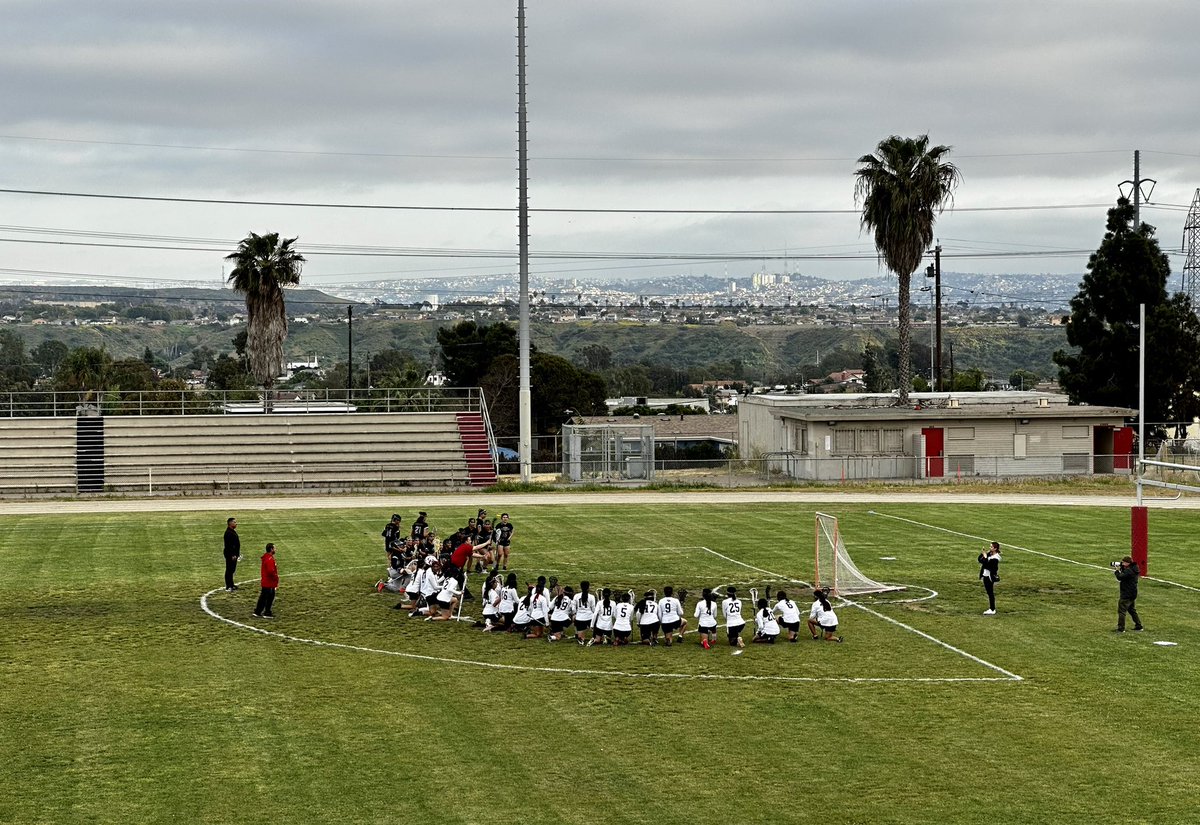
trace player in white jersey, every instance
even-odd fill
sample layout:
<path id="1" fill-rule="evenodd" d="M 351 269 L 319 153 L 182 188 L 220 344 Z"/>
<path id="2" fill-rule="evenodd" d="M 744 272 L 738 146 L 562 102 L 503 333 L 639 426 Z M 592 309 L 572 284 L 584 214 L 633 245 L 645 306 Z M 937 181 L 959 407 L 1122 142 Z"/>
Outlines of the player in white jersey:
<path id="1" fill-rule="evenodd" d="M 545 576 L 539 576 L 537 582 L 530 595 L 528 606 L 530 617 L 528 638 L 542 638 L 548 626 L 548 619 L 550 608 L 550 597 Z"/>
<path id="2" fill-rule="evenodd" d="M 631 622 L 634 611 L 631 594 L 627 592 L 621 595 L 613 614 L 613 623 L 614 645 L 618 646 L 627 645 L 632 631 L 632 626 Z"/>
<path id="3" fill-rule="evenodd" d="M 510 630 L 519 599 L 519 594 L 517 588 L 517 579 L 515 573 L 509 573 L 500 591 L 500 600 L 498 606 L 498 621 L 500 630 Z"/>
<path id="4" fill-rule="evenodd" d="M 794 602 L 788 598 L 785 591 L 780 590 L 777 594 L 777 601 L 774 607 L 774 611 L 779 617 L 780 624 L 788 630 L 788 642 L 797 642 L 801 618 L 800 610 Z"/>
<path id="5" fill-rule="evenodd" d="M 755 615 L 755 634 L 752 640 L 755 643 L 773 644 L 780 633 L 780 627 L 773 611 L 768 606 L 767 598 L 760 598 L 757 603 L 757 609 Z"/>
<path id="6" fill-rule="evenodd" d="M 580 592 L 573 596 L 572 613 L 574 620 L 576 641 L 581 645 L 585 645 L 585 632 L 591 625 L 596 608 L 597 602 L 596 596 L 590 592 L 590 582 L 585 580 L 580 583 Z"/>
<path id="7" fill-rule="evenodd" d="M 550 623 L 550 633 L 548 640 L 552 642 L 557 641 L 563 637 L 567 628 L 571 625 L 572 612 L 574 605 L 574 592 L 572 587 L 568 586 L 563 589 L 562 593 L 556 596 L 551 600 Z"/>
<path id="8" fill-rule="evenodd" d="M 807 622 L 807 626 L 813 640 L 819 639 L 819 624 L 818 620 L 821 600 L 826 595 L 818 588 L 814 588 L 813 593 L 813 600 Z"/>
<path id="9" fill-rule="evenodd" d="M 444 582 L 444 578 L 441 573 L 441 563 L 435 560 L 426 570 L 426 574 L 422 581 L 420 594 L 421 598 L 416 608 L 409 616 L 430 615 L 435 608 L 436 596 L 441 590 Z"/>
<path id="10" fill-rule="evenodd" d="M 503 580 L 499 573 L 494 570 L 485 583 L 483 590 L 482 620 L 481 624 L 484 630 L 490 630 L 499 623 L 499 608 L 503 586 Z"/>
<path id="11" fill-rule="evenodd" d="M 520 634 L 523 638 L 527 638 L 527 633 L 530 622 L 530 617 L 529 606 L 533 591 L 530 585 L 527 595 L 519 600 L 516 606 L 516 610 L 513 616 L 510 628 L 512 632 Z"/>
<path id="12" fill-rule="evenodd" d="M 436 594 L 435 601 L 431 606 L 427 621 L 448 621 L 453 619 L 455 610 L 463 592 L 460 577 L 465 581 L 465 573 L 455 571 L 444 576 L 441 590 Z"/>
<path id="13" fill-rule="evenodd" d="M 704 649 L 708 649 L 714 644 L 717 631 L 717 612 L 718 606 L 710 588 L 704 588 L 702 598 L 698 601 L 693 615 L 698 620 L 698 632 L 700 636 L 701 645 Z"/>
<path id="14" fill-rule="evenodd" d="M 644 645 L 657 645 L 657 639 L 660 625 L 658 605 L 654 591 L 647 591 L 642 598 L 636 604 L 634 610 L 638 618 L 638 624 L 640 635 L 640 643 Z"/>
<path id="15" fill-rule="evenodd" d="M 664 597 L 658 602 L 661 626 L 666 646 L 671 646 L 673 641 L 678 641 L 682 642 L 687 623 L 683 613 L 682 601 L 674 596 L 673 586 L 665 586 L 663 590 Z"/>
<path id="16" fill-rule="evenodd" d="M 721 608 L 725 618 L 728 641 L 730 645 L 740 648 L 745 648 L 740 635 L 746 622 L 742 614 L 742 606 L 741 601 L 736 595 L 736 587 L 727 587 L 727 598 L 722 601 Z"/>
<path id="17" fill-rule="evenodd" d="M 825 641 L 843 642 L 842 636 L 837 635 L 838 623 L 837 617 L 824 592 L 819 593 L 817 605 L 818 611 L 817 622 Z"/>
<path id="18" fill-rule="evenodd" d="M 592 622 L 593 636 L 588 642 L 588 647 L 595 644 L 608 645 L 611 641 L 615 618 L 616 604 L 612 599 L 611 589 L 604 588 L 596 607 Z"/>

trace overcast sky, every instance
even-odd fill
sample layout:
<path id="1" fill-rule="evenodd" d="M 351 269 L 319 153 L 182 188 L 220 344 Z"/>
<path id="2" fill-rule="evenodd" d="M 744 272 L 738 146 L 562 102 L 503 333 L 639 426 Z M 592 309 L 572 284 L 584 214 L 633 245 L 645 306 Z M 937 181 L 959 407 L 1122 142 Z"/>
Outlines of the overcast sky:
<path id="1" fill-rule="evenodd" d="M 1185 214 L 1200 180 L 1200 4 L 1169 2 L 837 2 L 674 0 L 527 0 L 530 202 L 533 208 L 679 210 L 658 213 L 536 212 L 530 218 L 534 274 L 643 276 L 674 273 L 746 275 L 758 270 L 789 271 L 836 278 L 875 275 L 880 269 L 853 210 L 854 161 L 887 136 L 929 134 L 933 144 L 948 144 L 965 180 L 937 229 L 952 271 L 1082 273 L 1122 181 L 1133 177 L 1133 149 L 1142 149 L 1142 174 L 1158 182 L 1142 218 L 1157 227 L 1164 250 L 1180 250 Z M 219 283 L 224 255 L 249 231 L 295 234 L 308 258 L 304 281 L 316 285 L 414 275 L 451 277 L 516 271 L 516 0 L 203 0 L 6 0 L 0 45 L 0 188 L 71 193 L 415 207 L 484 207 L 499 211 L 364 210 L 120 200 L 0 193 L 0 278 L 32 278 L 26 271 L 85 273 L 115 284 L 157 278 Z M 436 252 L 430 257 L 317 254 L 346 246 Z M 736 258 L 728 262 L 635 259 L 671 255 Z M 1071 252 L 1066 256 L 955 257 L 983 253 Z M 752 210 L 819 210 L 812 214 L 744 214 Z M 1174 254 L 1172 286 L 1177 288 L 1183 257 Z M 135 249 L 137 244 L 203 249 Z M 579 260 L 581 252 L 618 258 Z"/>

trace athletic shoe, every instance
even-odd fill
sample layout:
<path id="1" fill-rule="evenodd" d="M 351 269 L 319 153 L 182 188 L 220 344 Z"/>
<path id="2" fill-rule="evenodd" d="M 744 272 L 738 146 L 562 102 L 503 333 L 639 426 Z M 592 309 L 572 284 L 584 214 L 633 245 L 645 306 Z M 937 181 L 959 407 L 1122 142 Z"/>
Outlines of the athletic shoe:
<path id="1" fill-rule="evenodd" d="M 1116 633 L 1124 633 L 1126 632 L 1124 628 L 1116 628 L 1111 632 Z"/>
<path id="2" fill-rule="evenodd" d="M 682 643 L 684 640 L 684 636 L 681 634 L 677 634 L 675 637 L 675 641 L 678 642 Z"/>
<path id="3" fill-rule="evenodd" d="M 839 636 L 835 637 L 834 641 L 838 643 L 842 643 L 844 641 L 843 637 Z"/>
<path id="4" fill-rule="evenodd" d="M 997 612 L 993 609 L 989 609 L 984 611 L 983 615 L 995 615 L 996 613 Z"/>
<path id="5" fill-rule="evenodd" d="M 268 619 L 272 619 L 277 618 L 272 614 L 263 614 L 262 618 Z"/>
<path id="6" fill-rule="evenodd" d="M 580 646 L 584 646 L 585 644 L 584 640 L 579 638 L 576 639 L 578 645 Z"/>
<path id="7" fill-rule="evenodd" d="M 384 583 L 381 579 L 375 586 L 376 592 L 383 592 Z"/>
<path id="8" fill-rule="evenodd" d="M 1144 629 L 1144 627 L 1139 625 L 1140 626 L 1136 626 L 1132 629 L 1136 632 L 1142 632 Z"/>
<path id="9" fill-rule="evenodd" d="M 240 589 L 240 587 L 236 585 L 234 585 L 231 589 L 231 590 L 236 591 Z"/>
<path id="10" fill-rule="evenodd" d="M 701 644 L 702 648 L 706 650 L 710 649 L 711 645 L 707 639 L 702 639 Z"/>
<path id="11" fill-rule="evenodd" d="M 230 587 L 225 587 L 227 588 L 224 588 L 226 592 L 232 592 L 234 588 Z"/>
<path id="12" fill-rule="evenodd" d="M 596 640 L 597 639 L 594 638 L 587 640 L 586 645 L 587 647 L 591 647 L 595 644 Z"/>
<path id="13" fill-rule="evenodd" d="M 259 619 L 263 618 L 262 614 L 255 612 L 256 613 L 252 613 L 252 617 L 255 618 L 259 618 Z"/>

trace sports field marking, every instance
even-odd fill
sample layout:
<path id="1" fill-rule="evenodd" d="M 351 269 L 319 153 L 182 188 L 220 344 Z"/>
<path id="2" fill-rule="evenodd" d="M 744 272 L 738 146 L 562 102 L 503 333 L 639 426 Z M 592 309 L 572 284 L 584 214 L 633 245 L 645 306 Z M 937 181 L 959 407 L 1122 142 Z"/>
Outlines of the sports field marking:
<path id="1" fill-rule="evenodd" d="M 1018 681 L 1023 681 L 1023 677 L 973 655 L 918 629 L 880 613 L 857 602 L 842 598 L 842 602 L 906 630 L 987 668 L 1002 674 L 1009 680 Z M 735 564 L 787 581 L 795 582 L 808 587 L 813 586 L 808 582 L 769 571 L 739 561 L 709 548 L 701 548 L 708 552 Z"/>
<path id="2" fill-rule="evenodd" d="M 1008 543 L 1001 542 L 1001 546 L 1038 556 L 1100 571 L 1111 572 L 1111 567 L 1080 561 Z M 868 514 L 874 515 L 949 534 L 980 541 L 989 541 L 990 539 L 902 517 L 869 510 Z M 1200 588 L 1168 580 L 1150 576 L 1141 576 L 1142 580 L 1156 582 L 1195 592 L 1200 592 Z"/>

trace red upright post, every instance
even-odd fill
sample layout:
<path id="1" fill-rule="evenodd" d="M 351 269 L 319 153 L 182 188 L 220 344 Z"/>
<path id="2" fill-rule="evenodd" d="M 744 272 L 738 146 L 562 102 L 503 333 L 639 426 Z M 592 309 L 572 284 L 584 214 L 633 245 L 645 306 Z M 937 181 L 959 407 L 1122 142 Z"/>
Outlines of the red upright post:
<path id="1" fill-rule="evenodd" d="M 1147 508 L 1143 506 L 1133 506 L 1131 510 L 1131 556 L 1143 576 L 1148 575 L 1148 521 Z"/>

